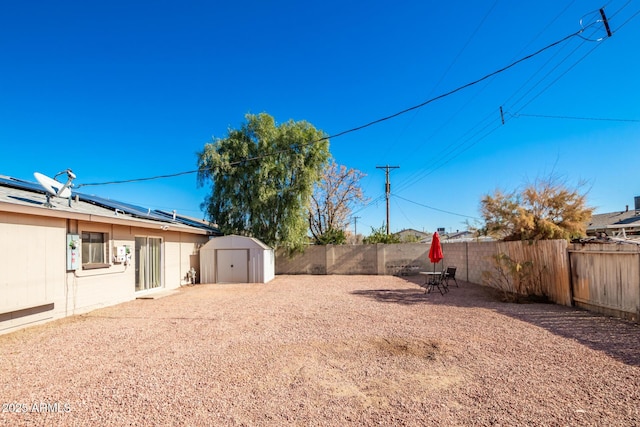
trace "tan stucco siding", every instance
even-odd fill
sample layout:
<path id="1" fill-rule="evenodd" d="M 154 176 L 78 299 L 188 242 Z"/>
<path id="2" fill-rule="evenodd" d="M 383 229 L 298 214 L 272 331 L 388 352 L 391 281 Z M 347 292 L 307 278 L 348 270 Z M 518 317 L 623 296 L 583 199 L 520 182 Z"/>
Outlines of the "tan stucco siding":
<path id="1" fill-rule="evenodd" d="M 163 259 L 163 289 L 175 289 L 186 283 L 187 273 L 193 266 L 199 274 L 198 248 L 209 240 L 206 235 L 176 231 L 139 227 L 123 224 L 113 224 L 70 218 L 49 217 L 0 211 L 0 333 L 6 333 L 32 324 L 77 314 L 135 299 L 135 236 L 162 237 Z M 108 237 L 106 267 L 88 270 L 67 271 L 67 233 L 80 234 L 85 231 L 104 233 Z M 128 246 L 132 255 L 128 265 L 114 260 L 116 246 Z"/>
<path id="2" fill-rule="evenodd" d="M 188 233 L 166 233 L 164 241 L 165 247 L 165 286 L 169 289 L 175 288 L 188 283 L 187 276 L 188 271 L 193 267 L 199 276 L 200 272 L 199 249 L 208 240 L 205 236 L 186 234 Z"/>
<path id="3" fill-rule="evenodd" d="M 4 329 L 20 324 L 23 320 L 18 319 L 9 312 L 32 309 L 39 306 L 55 303 L 65 283 L 66 243 L 66 220 L 57 218 L 31 217 L 12 213 L 0 212 L 0 333 Z M 52 309 L 29 316 L 29 322 L 53 317 Z"/>

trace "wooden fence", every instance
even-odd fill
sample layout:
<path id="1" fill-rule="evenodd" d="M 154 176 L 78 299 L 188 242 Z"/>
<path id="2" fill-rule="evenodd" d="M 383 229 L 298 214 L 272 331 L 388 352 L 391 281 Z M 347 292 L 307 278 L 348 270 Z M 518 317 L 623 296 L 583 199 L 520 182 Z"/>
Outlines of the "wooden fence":
<path id="1" fill-rule="evenodd" d="M 484 272 L 493 270 L 492 257 L 498 254 L 505 254 L 517 262 L 533 261 L 534 274 L 538 277 L 537 288 L 527 289 L 531 294 L 547 296 L 551 301 L 565 305 L 571 305 L 571 298 L 566 253 L 567 242 L 560 240 L 555 241 L 523 242 L 473 242 L 443 243 L 444 262 L 435 268 L 439 270 L 448 266 L 458 267 L 457 277 L 473 283 L 492 285 L 483 280 Z M 413 243 L 415 244 L 340 245 L 314 246 L 310 247 L 303 253 L 288 257 L 284 251 L 276 251 L 276 274 L 363 274 L 392 275 L 415 274 L 419 271 L 428 271 L 434 268 L 428 258 L 429 245 Z M 517 293 L 518 289 L 503 289 Z"/>
<path id="2" fill-rule="evenodd" d="M 572 304 L 570 279 L 567 256 L 567 242 L 563 240 L 545 240 L 543 241 L 527 242 L 523 241 L 513 242 L 499 242 L 497 246 L 497 252 L 508 255 L 510 259 L 522 262 L 529 262 L 531 266 L 529 285 L 526 292 L 520 292 L 530 295 L 546 296 L 552 301 L 556 303 L 569 306 Z M 517 288 L 511 291 L 518 292 Z"/>
<path id="3" fill-rule="evenodd" d="M 501 256 L 510 262 L 526 265 L 532 278 L 523 289 L 515 283 L 501 283 L 500 288 L 506 291 L 546 297 L 555 303 L 570 306 L 574 304 L 587 309 L 636 321 L 640 318 L 640 246 L 620 244 L 568 244 L 564 239 L 532 242 L 473 242 L 443 243 L 444 261 L 438 266 L 438 270 L 447 266 L 456 266 L 458 278 L 474 283 L 497 287 L 495 280 L 488 280 L 492 272 L 496 274 L 495 256 Z M 313 246 L 303 253 L 288 258 L 283 251 L 276 251 L 276 274 L 351 274 L 404 275 L 434 269 L 428 258 L 429 245 L 421 244 Z"/>
<path id="4" fill-rule="evenodd" d="M 573 300 L 576 305 L 587 309 L 635 321 L 640 320 L 640 246 L 633 244 L 572 244 L 568 250 L 570 263 Z"/>

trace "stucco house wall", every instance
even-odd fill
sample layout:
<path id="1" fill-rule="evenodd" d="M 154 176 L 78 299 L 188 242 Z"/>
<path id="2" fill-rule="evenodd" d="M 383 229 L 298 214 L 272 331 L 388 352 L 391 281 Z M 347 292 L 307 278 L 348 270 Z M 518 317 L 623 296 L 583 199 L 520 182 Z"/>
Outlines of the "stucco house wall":
<path id="1" fill-rule="evenodd" d="M 199 275 L 199 248 L 207 242 L 211 234 L 208 230 L 171 221 L 163 222 L 146 220 L 92 206 L 84 206 L 78 201 L 71 208 L 59 203 L 51 209 L 33 204 L 44 195 L 34 194 L 17 195 L 2 188 L 0 192 L 0 334 L 10 332 L 30 325 L 77 314 L 135 299 L 139 297 L 178 288 L 190 282 L 189 272 L 193 269 Z M 84 232 L 94 232 L 108 236 L 104 244 L 106 252 L 104 265 L 91 269 L 81 266 L 75 270 L 67 270 L 67 235 L 80 235 Z M 136 237 L 153 237 L 161 240 L 160 287 L 136 292 Z M 130 248 L 130 259 L 125 263 L 114 258 L 117 246 Z M 12 197 L 19 202 L 14 203 Z"/>

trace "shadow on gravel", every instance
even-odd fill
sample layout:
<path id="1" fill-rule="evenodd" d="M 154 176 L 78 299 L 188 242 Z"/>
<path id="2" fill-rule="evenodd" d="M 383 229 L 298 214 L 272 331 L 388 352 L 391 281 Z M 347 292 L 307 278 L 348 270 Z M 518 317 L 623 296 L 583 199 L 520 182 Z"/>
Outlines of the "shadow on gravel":
<path id="1" fill-rule="evenodd" d="M 640 366 L 640 325 L 576 308 L 560 306 L 549 304 L 524 304 L 502 303 L 503 307 L 499 307 L 497 311 L 508 316 L 539 326 L 557 335 L 572 339 L 595 350 L 602 351 L 617 360 L 629 365 Z"/>
<path id="2" fill-rule="evenodd" d="M 429 302 L 428 298 L 433 294 L 426 294 L 423 289 L 368 289 L 366 290 L 361 290 L 353 291 L 352 294 L 362 296 L 368 297 L 377 301 L 408 305 L 419 304 L 424 304 Z"/>
<path id="3" fill-rule="evenodd" d="M 548 303 L 517 303 L 503 302 L 500 292 L 491 288 L 458 280 L 460 288 L 453 287 L 443 296 L 438 292 L 426 294 L 423 288 L 419 287 L 419 278 L 404 278 L 411 287 L 407 289 L 383 289 L 354 291 L 353 294 L 370 298 L 383 303 L 445 305 L 460 307 L 474 307 L 490 309 L 505 315 L 545 329 L 552 333 L 578 342 L 594 350 L 601 351 L 619 361 L 629 365 L 640 366 L 640 324 L 634 323 L 573 307 L 569 307 Z"/>

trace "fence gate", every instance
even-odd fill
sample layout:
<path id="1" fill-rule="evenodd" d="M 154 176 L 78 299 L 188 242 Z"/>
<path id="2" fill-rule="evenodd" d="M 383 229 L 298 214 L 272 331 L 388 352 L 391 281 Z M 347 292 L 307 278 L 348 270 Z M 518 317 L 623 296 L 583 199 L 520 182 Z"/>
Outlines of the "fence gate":
<path id="1" fill-rule="evenodd" d="M 569 249 L 569 256 L 571 272 L 571 283 L 573 298 L 576 305 L 591 310 L 628 319 L 637 321 L 640 315 L 640 252 L 638 246 L 634 245 L 608 244 L 573 244 Z"/>

